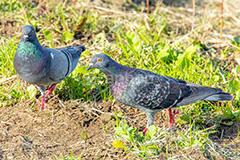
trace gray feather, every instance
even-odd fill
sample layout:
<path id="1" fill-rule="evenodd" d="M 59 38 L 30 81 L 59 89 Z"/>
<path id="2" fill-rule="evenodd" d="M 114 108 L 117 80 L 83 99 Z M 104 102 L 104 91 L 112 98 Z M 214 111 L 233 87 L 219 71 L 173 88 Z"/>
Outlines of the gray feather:
<path id="1" fill-rule="evenodd" d="M 104 54 L 96 54 L 92 59 L 88 69 L 97 68 L 103 71 L 107 76 L 111 92 L 114 98 L 123 104 L 132 106 L 141 110 L 146 113 L 148 121 L 147 127 L 153 123 L 155 114 L 163 109 L 190 104 L 202 100 L 225 101 L 232 100 L 233 97 L 228 93 L 224 93 L 221 89 L 203 86 L 192 83 L 182 80 L 160 75 L 149 71 L 138 69 L 134 69 L 129 67 L 123 66 L 117 63 L 108 56 Z"/>
<path id="2" fill-rule="evenodd" d="M 45 86 L 55 84 L 60 82 L 72 72 L 76 66 L 81 55 L 81 54 L 86 48 L 82 45 L 78 45 L 57 49 L 53 49 L 44 47 L 40 45 L 37 38 L 35 30 L 32 26 L 26 25 L 28 26 L 24 26 L 22 30 L 23 34 L 14 58 L 14 67 L 17 73 L 21 78 L 27 82 L 34 84 L 38 87 L 44 97 Z"/>

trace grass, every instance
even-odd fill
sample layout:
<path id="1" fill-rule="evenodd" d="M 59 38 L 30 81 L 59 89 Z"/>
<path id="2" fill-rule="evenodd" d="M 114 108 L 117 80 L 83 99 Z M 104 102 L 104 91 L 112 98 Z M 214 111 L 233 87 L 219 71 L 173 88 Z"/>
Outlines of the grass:
<path id="1" fill-rule="evenodd" d="M 171 156 L 176 148 L 184 152 L 190 148 L 195 148 L 200 149 L 206 154 L 210 153 L 209 148 L 214 148 L 214 145 L 209 138 L 216 128 L 209 128 L 205 127 L 206 122 L 210 121 L 217 126 L 222 124 L 231 125 L 235 121 L 240 120 L 240 89 L 239 66 L 231 60 L 233 55 L 239 54 L 239 43 L 235 39 L 230 40 L 225 38 L 229 43 L 220 47 L 211 40 L 210 33 L 214 34 L 218 27 L 219 20 L 215 14 L 208 12 L 203 14 L 199 12 L 200 17 L 194 17 L 196 26 L 193 30 L 188 29 L 191 24 L 188 17 L 189 13 L 187 10 L 180 11 L 168 8 L 168 10 L 161 7 L 156 7 L 147 17 L 145 13 L 141 12 L 141 7 L 136 9 L 138 14 L 133 15 L 126 12 L 119 16 L 112 16 L 107 13 L 100 12 L 92 9 L 85 4 L 78 6 L 74 6 L 71 2 L 66 1 L 56 4 L 53 0 L 42 6 L 34 6 L 34 3 L 17 2 L 13 0 L 8 0 L 0 3 L 2 10 L 1 17 L 9 17 L 13 20 L 18 32 L 13 35 L 4 34 L 0 35 L 0 55 L 1 59 L 0 68 L 0 76 L 1 80 L 0 91 L 0 106 L 7 106 L 16 104 L 20 101 L 35 100 L 35 96 L 40 93 L 32 86 L 30 86 L 15 76 L 16 74 L 13 65 L 13 59 L 20 37 L 20 28 L 26 24 L 32 24 L 37 30 L 40 43 L 45 46 L 56 48 L 81 42 L 86 45 L 87 51 L 83 53 L 77 67 L 71 75 L 59 84 L 54 94 L 58 94 L 62 100 L 79 99 L 92 103 L 92 99 L 89 100 L 91 90 L 95 88 L 100 92 L 102 99 L 114 99 L 108 91 L 107 79 L 100 71 L 96 70 L 89 72 L 85 71 L 91 58 L 95 53 L 100 52 L 108 54 L 119 63 L 130 66 L 148 70 L 160 74 L 186 80 L 195 83 L 208 86 L 221 88 L 226 92 L 230 92 L 234 97 L 234 101 L 221 103 L 198 102 L 193 105 L 180 107 L 183 113 L 177 121 L 184 128 L 184 124 L 189 124 L 189 128 L 185 129 L 178 129 L 174 132 L 168 132 L 163 129 L 153 126 L 151 126 L 145 136 L 135 128 L 128 125 L 124 119 L 121 120 L 116 117 L 115 132 L 116 140 L 112 141 L 114 147 L 123 149 L 128 154 L 134 154 L 138 157 L 145 157 L 167 155 L 168 158 L 177 158 Z M 217 154 L 227 156 L 224 151 L 220 150 Z M 86 139 L 85 129 L 81 138 Z M 226 23 L 230 23 L 228 19 L 225 19 Z M 12 13 L 22 13 L 13 15 Z M 215 37 L 215 42 L 219 39 Z M 182 17 L 180 21 L 178 16 Z M 69 159 L 63 156 L 63 159 Z"/>

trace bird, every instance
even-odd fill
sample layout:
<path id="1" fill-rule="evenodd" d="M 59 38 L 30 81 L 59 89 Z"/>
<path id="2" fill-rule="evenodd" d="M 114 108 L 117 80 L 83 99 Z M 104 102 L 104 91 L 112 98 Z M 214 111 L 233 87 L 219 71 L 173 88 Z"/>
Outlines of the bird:
<path id="1" fill-rule="evenodd" d="M 27 82 L 36 86 L 40 90 L 42 98 L 40 104 L 35 107 L 35 109 L 40 107 L 40 110 L 42 110 L 46 102 L 45 97 L 50 96 L 58 83 L 59 83 L 73 71 L 77 65 L 79 59 L 82 53 L 86 49 L 84 45 L 80 44 L 57 49 L 48 48 L 41 45 L 38 40 L 34 27 L 30 25 L 27 25 L 22 28 L 22 36 L 14 57 L 14 67 L 16 71 L 20 78 Z M 46 89 L 47 86 L 51 86 L 47 90 Z"/>
<path id="2" fill-rule="evenodd" d="M 179 106 L 187 105 L 201 100 L 214 101 L 229 101 L 233 99 L 232 94 L 223 92 L 221 89 L 204 86 L 192 83 L 187 81 L 157 74 L 153 72 L 147 70 L 132 68 L 120 64 L 116 62 L 106 54 L 100 53 L 93 56 L 87 70 L 94 68 L 101 70 L 106 76 L 108 80 L 110 90 L 112 95 L 115 99 L 123 104 L 134 107 L 141 110 L 141 111 L 145 112 L 147 119 L 147 125 L 143 131 L 143 133 L 146 133 L 150 125 L 153 125 L 155 114 L 164 109 L 168 109 L 169 113 L 170 121 L 168 129 L 170 129 L 175 123 L 174 116 L 178 113 L 172 113 L 172 108 Z"/>

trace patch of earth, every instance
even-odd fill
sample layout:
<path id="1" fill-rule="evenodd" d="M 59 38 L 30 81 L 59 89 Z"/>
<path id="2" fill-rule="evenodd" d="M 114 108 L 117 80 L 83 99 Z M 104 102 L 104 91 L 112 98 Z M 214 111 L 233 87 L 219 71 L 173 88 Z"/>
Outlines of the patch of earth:
<path id="1" fill-rule="evenodd" d="M 31 107 L 36 105 L 32 101 L 20 102 L 14 106 L 4 107 L 0 107 L 0 159 L 55 159 L 55 156 L 61 157 L 61 155 L 67 156 L 71 151 L 75 157 L 80 157 L 84 159 L 95 159 L 99 158 L 104 159 L 117 159 L 136 158 L 136 156 L 127 154 L 121 149 L 114 148 L 112 145 L 112 141 L 116 139 L 114 136 L 114 128 L 115 120 L 112 116 L 117 112 L 122 112 L 129 125 L 133 127 L 137 127 L 139 130 L 143 130 L 147 122 L 145 114 L 139 110 L 110 101 L 106 101 L 94 104 L 78 100 L 63 102 L 56 96 L 48 100 L 48 105 L 42 111 L 30 109 Z M 236 122 L 234 125 L 228 128 L 224 126 L 222 129 L 226 132 L 219 131 L 222 135 L 219 137 L 224 140 L 220 144 L 228 140 L 231 141 L 231 139 L 224 139 L 224 137 L 230 137 L 234 138 L 238 132 L 240 122 Z M 156 115 L 155 125 L 160 127 L 167 128 L 169 120 L 168 119 L 168 110 L 164 110 Z M 190 150 L 183 154 L 195 155 L 201 158 L 205 158 L 203 151 L 196 152 L 195 150 Z M 106 132 L 104 127 L 110 121 Z M 167 156 L 162 155 L 161 159 L 167 159 Z M 234 147 L 239 147 L 231 142 Z M 217 133 L 215 136 L 219 136 Z"/>
<path id="2" fill-rule="evenodd" d="M 33 102 L 30 101 L 17 103 L 15 106 L 3 107 L 0 108 L 0 157 L 4 159 L 13 159 L 17 158 L 24 159 L 45 159 L 47 158 L 54 159 L 54 155 L 58 156 L 63 155 L 67 155 L 71 152 L 76 156 L 82 155 L 82 158 L 110 158 L 125 157 L 123 150 L 114 148 L 111 144 L 114 137 L 114 131 L 113 127 L 115 120 L 111 115 L 114 115 L 114 111 L 119 112 L 127 113 L 126 117 L 130 124 L 135 124 L 134 127 L 141 125 L 145 126 L 146 122 L 145 115 L 134 109 L 126 108 L 117 103 L 113 104 L 109 101 L 96 104 L 90 104 L 86 102 L 82 102 L 79 100 L 63 102 L 56 96 L 48 100 L 48 106 L 44 108 L 42 112 L 38 110 L 32 110 L 31 107 Z M 111 122 L 106 133 L 104 130 L 103 125 L 105 126 L 110 120 Z M 132 118 L 139 114 L 138 118 Z M 138 124 L 139 120 L 142 122 Z"/>

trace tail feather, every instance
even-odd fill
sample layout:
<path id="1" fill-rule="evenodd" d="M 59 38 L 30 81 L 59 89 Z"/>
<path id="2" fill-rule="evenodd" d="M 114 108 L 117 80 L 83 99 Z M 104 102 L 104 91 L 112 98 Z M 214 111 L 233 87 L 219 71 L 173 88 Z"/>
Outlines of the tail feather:
<path id="1" fill-rule="evenodd" d="M 76 44 L 78 45 L 63 47 L 65 48 L 62 48 L 58 49 L 62 51 L 62 52 L 66 53 L 71 56 L 71 59 L 72 61 L 76 59 L 80 59 L 78 58 L 80 57 L 82 52 L 84 52 L 86 48 L 85 47 L 85 46 L 81 44 Z"/>
<path id="2" fill-rule="evenodd" d="M 177 106 L 180 106 L 189 104 L 193 103 L 197 101 L 203 100 L 214 101 L 229 101 L 233 99 L 232 95 L 229 93 L 222 92 L 222 90 L 221 89 L 209 87 L 203 86 L 192 84 L 189 83 L 188 85 L 191 87 L 191 93 L 188 97 L 184 97 L 183 100 L 178 103 Z"/>
<path id="3" fill-rule="evenodd" d="M 85 46 L 81 44 L 78 44 L 74 46 L 71 46 L 77 49 L 77 51 L 71 54 L 73 59 L 76 58 L 80 57 L 83 51 L 84 52 L 86 50 Z"/>
<path id="4" fill-rule="evenodd" d="M 86 48 L 85 47 L 85 46 L 81 44 L 76 44 L 78 45 L 70 46 L 58 49 L 59 50 L 65 54 L 68 58 L 70 60 L 69 62 L 69 66 L 71 66 L 69 71 L 67 75 L 71 73 L 75 68 L 77 65 L 79 59 L 82 53 L 83 52 L 84 52 Z"/>
<path id="5" fill-rule="evenodd" d="M 214 101 L 231 101 L 233 98 L 231 94 L 229 93 L 222 92 L 215 94 L 208 97 L 203 100 Z"/>

